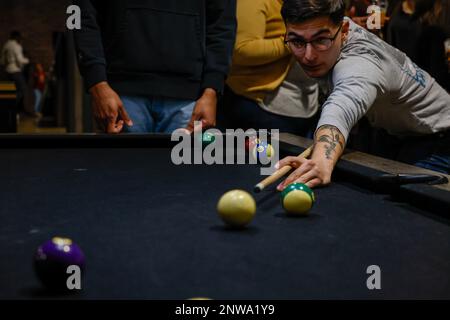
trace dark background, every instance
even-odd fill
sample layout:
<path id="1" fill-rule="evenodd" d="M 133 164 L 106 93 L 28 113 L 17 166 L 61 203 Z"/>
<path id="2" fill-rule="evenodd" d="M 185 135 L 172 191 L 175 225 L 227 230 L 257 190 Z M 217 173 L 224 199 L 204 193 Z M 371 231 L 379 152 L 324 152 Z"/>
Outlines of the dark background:
<path id="1" fill-rule="evenodd" d="M 34 61 L 38 61 L 44 65 L 46 71 L 50 66 L 53 58 L 52 35 L 55 32 L 65 32 L 66 11 L 67 7 L 71 4 L 71 0 L 59 0 L 55 1 L 41 0 L 1 0 L 0 5 L 1 18 L 0 21 L 0 43 L 3 44 L 9 39 L 9 34 L 13 29 L 21 32 L 24 38 L 24 48 L 29 57 Z"/>

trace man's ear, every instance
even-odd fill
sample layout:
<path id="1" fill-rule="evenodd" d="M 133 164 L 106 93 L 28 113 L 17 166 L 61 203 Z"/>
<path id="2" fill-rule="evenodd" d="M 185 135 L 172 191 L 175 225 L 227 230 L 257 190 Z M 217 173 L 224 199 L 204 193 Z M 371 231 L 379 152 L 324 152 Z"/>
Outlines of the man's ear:
<path id="1" fill-rule="evenodd" d="M 346 18 L 343 22 L 342 33 L 342 41 L 345 41 L 348 35 L 350 25 L 348 20 Z"/>

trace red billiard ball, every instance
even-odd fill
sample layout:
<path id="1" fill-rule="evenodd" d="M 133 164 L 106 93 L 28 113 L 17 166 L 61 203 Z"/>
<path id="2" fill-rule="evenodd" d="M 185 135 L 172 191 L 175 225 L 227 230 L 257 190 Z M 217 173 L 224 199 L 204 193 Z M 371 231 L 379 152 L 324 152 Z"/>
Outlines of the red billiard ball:
<path id="1" fill-rule="evenodd" d="M 245 141 L 245 150 L 248 152 L 250 152 L 254 147 L 255 146 L 260 143 L 260 140 L 255 136 L 247 138 L 246 136 Z"/>
<path id="2" fill-rule="evenodd" d="M 70 275 L 67 272 L 68 267 L 74 265 L 79 267 L 81 271 L 81 275 L 83 275 L 85 266 L 85 257 L 80 247 L 70 239 L 66 238 L 55 237 L 39 246 L 34 256 L 34 269 L 37 276 L 46 288 L 54 290 L 67 290 L 67 280 Z"/>

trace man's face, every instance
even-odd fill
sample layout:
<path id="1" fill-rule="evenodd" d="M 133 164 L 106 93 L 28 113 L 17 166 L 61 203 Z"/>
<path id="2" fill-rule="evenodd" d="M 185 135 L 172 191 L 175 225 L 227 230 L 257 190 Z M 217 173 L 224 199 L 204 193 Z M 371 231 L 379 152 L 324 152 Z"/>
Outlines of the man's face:
<path id="1" fill-rule="evenodd" d="M 320 17 L 296 24 L 287 23 L 286 28 L 286 40 L 296 39 L 308 42 L 314 40 L 319 41 L 332 38 L 337 34 L 336 38 L 332 42 L 330 47 L 324 51 L 318 50 L 309 42 L 303 50 L 294 47 L 292 40 L 289 44 L 293 54 L 308 76 L 315 78 L 319 78 L 325 76 L 334 66 L 339 56 L 342 45 L 348 31 L 348 24 L 345 20 L 340 31 L 341 25 L 334 25 L 328 17 Z"/>

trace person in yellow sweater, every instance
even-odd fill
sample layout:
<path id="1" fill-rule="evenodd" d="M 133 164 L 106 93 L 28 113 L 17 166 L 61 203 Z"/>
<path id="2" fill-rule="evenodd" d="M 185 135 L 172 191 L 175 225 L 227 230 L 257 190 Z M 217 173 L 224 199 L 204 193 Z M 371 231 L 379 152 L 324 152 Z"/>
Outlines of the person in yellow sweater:
<path id="1" fill-rule="evenodd" d="M 224 114 L 228 127 L 263 129 L 278 129 L 282 132 L 289 132 L 305 136 L 314 128 L 318 111 L 318 86 L 313 79 L 307 77 L 301 68 L 294 60 L 289 49 L 284 43 L 285 27 L 281 14 L 282 0 L 237 0 L 237 15 L 238 27 L 231 70 L 227 80 L 227 91 L 224 98 Z"/>

